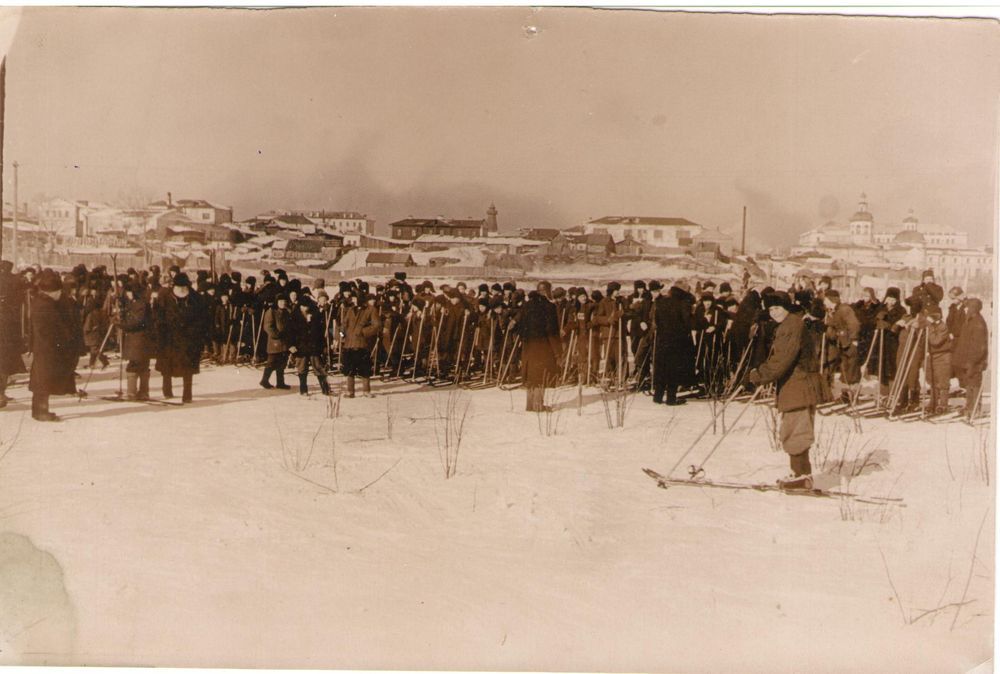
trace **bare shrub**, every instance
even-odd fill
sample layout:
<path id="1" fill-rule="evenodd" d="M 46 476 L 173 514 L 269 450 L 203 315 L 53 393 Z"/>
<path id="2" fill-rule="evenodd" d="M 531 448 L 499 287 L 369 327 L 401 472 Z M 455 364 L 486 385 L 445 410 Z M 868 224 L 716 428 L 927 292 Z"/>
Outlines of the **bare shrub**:
<path id="1" fill-rule="evenodd" d="M 445 478 L 448 479 L 456 474 L 465 423 L 467 419 L 470 403 L 464 391 L 460 389 L 454 389 L 448 393 L 443 402 L 440 398 L 434 398 L 434 423 L 435 437 Z"/>
<path id="2" fill-rule="evenodd" d="M 601 390 L 600 394 L 605 413 L 606 422 L 609 429 L 613 429 L 617 428 L 624 429 L 627 416 L 635 399 L 635 391 L 625 387 L 615 390 Z"/>

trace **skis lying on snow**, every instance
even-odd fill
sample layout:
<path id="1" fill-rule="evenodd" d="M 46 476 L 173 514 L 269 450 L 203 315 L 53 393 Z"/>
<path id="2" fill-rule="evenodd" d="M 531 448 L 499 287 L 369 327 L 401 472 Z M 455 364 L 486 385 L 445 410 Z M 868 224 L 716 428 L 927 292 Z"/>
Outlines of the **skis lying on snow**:
<path id="1" fill-rule="evenodd" d="M 184 403 L 157 399 L 139 400 L 130 400 L 124 397 L 108 396 L 103 396 L 99 399 L 106 401 L 124 403 L 140 403 L 144 404 L 181 407 Z"/>
<path id="2" fill-rule="evenodd" d="M 869 496 L 864 496 L 852 493 L 835 490 L 826 490 L 815 488 L 808 489 L 784 487 L 774 484 L 759 483 L 755 484 L 724 482 L 720 482 L 703 479 L 691 479 L 669 478 L 647 468 L 643 468 L 643 472 L 656 481 L 659 488 L 666 489 L 672 486 L 690 486 L 768 492 L 779 492 L 784 494 L 835 499 L 847 498 L 857 502 L 878 505 L 888 504 L 905 506 L 901 498 Z"/>

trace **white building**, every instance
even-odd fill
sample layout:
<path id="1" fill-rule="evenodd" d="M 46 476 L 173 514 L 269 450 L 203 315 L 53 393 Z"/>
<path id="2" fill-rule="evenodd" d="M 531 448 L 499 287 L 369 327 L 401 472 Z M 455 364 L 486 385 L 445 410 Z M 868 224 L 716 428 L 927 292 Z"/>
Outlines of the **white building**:
<path id="1" fill-rule="evenodd" d="M 694 239 L 706 229 L 701 225 L 682 218 L 629 216 L 607 216 L 585 222 L 583 226 L 583 234 L 609 234 L 618 242 L 629 236 L 636 241 L 662 247 L 683 247 L 692 246 Z"/>
<path id="2" fill-rule="evenodd" d="M 350 211 L 300 210 L 293 210 L 279 213 L 271 213 L 260 217 L 264 218 L 282 215 L 302 216 L 309 219 L 312 223 L 331 233 L 346 234 L 356 234 L 375 235 L 375 220 L 368 218 L 366 214 Z"/>
<path id="3" fill-rule="evenodd" d="M 862 194 L 856 211 L 846 225 L 829 222 L 801 234 L 797 245 L 791 249 L 791 254 L 798 256 L 818 253 L 840 261 L 856 264 L 888 263 L 912 269 L 933 269 L 940 283 L 950 286 L 957 285 L 967 288 L 973 285 L 981 286 L 990 280 L 993 270 L 994 255 L 990 247 L 969 248 L 967 233 L 948 225 L 921 223 L 911 211 L 900 224 L 878 225 L 869 209 L 866 195 Z"/>

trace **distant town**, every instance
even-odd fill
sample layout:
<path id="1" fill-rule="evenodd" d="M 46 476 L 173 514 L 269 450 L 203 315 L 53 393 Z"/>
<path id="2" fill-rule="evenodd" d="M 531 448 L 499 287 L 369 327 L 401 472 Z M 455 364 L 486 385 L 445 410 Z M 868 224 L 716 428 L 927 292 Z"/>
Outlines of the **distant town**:
<path id="1" fill-rule="evenodd" d="M 688 276 L 729 276 L 742 282 L 781 283 L 797 276 L 833 276 L 849 293 L 868 286 L 878 290 L 915 281 L 923 269 L 933 268 L 944 285 L 959 285 L 972 292 L 989 293 L 992 287 L 993 250 L 989 247 L 969 247 L 967 233 L 948 225 L 922 222 L 912 210 L 897 221 L 871 212 L 866 194 L 860 194 L 856 212 L 845 222 L 830 221 L 808 229 L 789 248 L 749 251 L 731 233 L 672 214 L 667 216 L 606 215 L 563 227 L 500 227 L 500 211 L 494 203 L 485 207 L 484 218 L 410 217 L 387 224 L 387 234 L 376 235 L 376 221 L 363 212 L 317 210 L 274 210 L 236 221 L 232 207 L 201 199 L 177 198 L 167 192 L 165 198 L 137 207 L 63 198 L 3 207 L 3 256 L 21 266 L 33 264 L 58 268 L 114 263 L 121 269 L 155 264 L 216 272 L 284 267 L 290 274 L 334 280 L 407 271 L 416 276 L 480 279 L 534 277 L 594 280 Z"/>

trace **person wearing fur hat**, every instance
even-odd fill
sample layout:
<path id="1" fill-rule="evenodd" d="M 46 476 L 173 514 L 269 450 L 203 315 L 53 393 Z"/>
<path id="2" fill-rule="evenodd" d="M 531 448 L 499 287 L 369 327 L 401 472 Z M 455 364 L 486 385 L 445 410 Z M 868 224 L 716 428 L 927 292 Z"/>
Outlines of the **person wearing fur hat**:
<path id="1" fill-rule="evenodd" d="M 965 310 L 966 297 L 962 288 L 958 286 L 954 286 L 948 291 L 947 310 L 947 324 L 953 339 L 957 339 L 961 332 L 965 319 L 968 314 Z"/>
<path id="2" fill-rule="evenodd" d="M 827 314 L 826 322 L 827 330 L 827 362 L 838 368 L 841 376 L 840 383 L 846 387 L 841 395 L 844 402 L 850 402 L 851 394 L 847 388 L 859 383 L 861 379 L 859 349 L 860 323 L 853 308 L 842 301 L 838 290 L 830 289 L 824 293 L 824 303 Z"/>
<path id="3" fill-rule="evenodd" d="M 193 390 L 193 375 L 199 373 L 201 356 L 210 328 L 210 317 L 200 296 L 191 291 L 191 282 L 185 273 L 179 273 L 174 278 L 171 291 L 157 307 L 158 313 L 156 323 L 159 329 L 156 368 L 162 375 L 162 387 L 164 398 L 173 398 L 172 377 L 182 378 L 182 403 L 192 402 Z"/>
<path id="4" fill-rule="evenodd" d="M 595 346 L 599 355 L 599 368 L 607 385 L 625 372 L 619 373 L 619 361 L 625 356 L 624 332 L 622 325 L 624 313 L 620 300 L 620 283 L 612 281 L 606 287 L 606 296 L 598 302 L 591 318 L 592 325 L 597 329 L 597 336 Z"/>
<path id="5" fill-rule="evenodd" d="M 882 395 L 887 395 L 892 381 L 896 374 L 897 353 L 899 345 L 899 334 L 902 327 L 899 323 L 907 314 L 900 301 L 900 290 L 896 287 L 888 287 L 875 318 L 875 339 L 878 345 L 872 358 L 873 364 L 870 369 L 879 374 L 879 384 Z"/>
<path id="6" fill-rule="evenodd" d="M 262 329 L 266 337 L 266 345 L 267 359 L 260 383 L 261 387 L 267 389 L 276 388 L 285 390 L 292 388 L 284 381 L 284 375 L 288 360 L 291 336 L 289 323 L 290 319 L 287 296 L 280 293 L 275 296 L 274 306 L 268 308 L 264 313 L 262 321 Z M 276 382 L 273 386 L 270 382 L 271 373 L 274 373 Z"/>
<path id="7" fill-rule="evenodd" d="M 551 411 L 550 407 L 545 405 L 544 393 L 545 388 L 557 385 L 560 372 L 559 364 L 562 359 L 562 346 L 559 336 L 559 321 L 555 305 L 550 301 L 551 285 L 548 281 L 540 281 L 525 304 L 516 327 L 522 343 L 521 359 L 523 370 L 523 381 L 527 392 L 526 403 L 526 410 L 536 412 Z"/>
<path id="8" fill-rule="evenodd" d="M 141 285 L 130 283 L 125 285 L 118 325 L 122 331 L 122 358 L 126 360 L 125 372 L 127 385 L 126 400 L 144 401 L 149 399 L 150 362 L 155 353 L 155 341 L 153 313 L 150 304 L 145 300 Z"/>
<path id="9" fill-rule="evenodd" d="M 311 301 L 300 303 L 297 309 L 291 310 L 288 317 L 287 330 L 289 349 L 299 381 L 299 394 L 306 397 L 309 393 L 307 380 L 310 368 L 316 377 L 323 395 L 330 394 L 326 368 L 323 359 L 326 346 L 324 318 L 316 306 Z"/>
<path id="10" fill-rule="evenodd" d="M 341 334 L 344 349 L 342 371 L 346 378 L 347 391 L 344 397 L 351 398 L 355 397 L 355 378 L 361 378 L 362 392 L 365 397 L 372 397 L 370 382 L 372 374 L 372 350 L 381 328 L 379 315 L 373 303 L 368 301 L 368 297 L 363 295 L 356 298 L 345 310 Z"/>
<path id="11" fill-rule="evenodd" d="M 108 331 L 110 327 L 113 302 L 105 305 L 104 299 L 97 283 L 93 282 L 87 288 L 82 291 L 80 311 L 82 318 L 84 344 L 89 351 L 89 368 L 93 369 L 99 359 L 102 371 L 109 365 L 109 359 L 103 354 L 103 349 L 107 344 Z"/>
<path id="12" fill-rule="evenodd" d="M 28 387 L 32 394 L 32 418 L 38 421 L 57 421 L 58 417 L 49 411 L 49 399 L 51 395 L 71 395 L 77 392 L 74 373 L 81 347 L 81 327 L 78 320 L 74 303 L 63 291 L 63 283 L 58 274 L 47 269 L 40 274 L 38 281 L 38 293 L 31 305 L 30 314 L 33 355 Z"/>
<path id="13" fill-rule="evenodd" d="M 930 401 L 924 413 L 928 415 L 940 415 L 947 411 L 951 377 L 952 373 L 951 354 L 953 342 L 939 305 L 931 304 L 923 309 L 921 321 L 926 330 L 927 350 L 927 361 L 925 365 L 925 374 L 930 391 Z"/>
<path id="14" fill-rule="evenodd" d="M 692 330 L 693 308 L 690 295 L 674 283 L 670 288 L 661 290 L 653 305 L 652 314 L 654 330 L 654 346 L 652 378 L 653 382 L 653 403 L 682 406 L 686 401 L 677 398 L 678 387 L 691 384 L 694 367 L 694 346 L 691 335 Z"/>
<path id="15" fill-rule="evenodd" d="M 791 489 L 809 489 L 813 488 L 812 469 L 809 453 L 814 440 L 815 409 L 817 405 L 826 402 L 827 394 L 821 378 L 810 331 L 806 329 L 801 315 L 792 312 L 793 304 L 787 292 L 776 291 L 765 296 L 769 316 L 778 324 L 767 359 L 757 368 L 750 371 L 747 377 L 750 383 L 758 386 L 776 383 L 775 405 L 781 413 L 779 437 L 783 449 L 789 456 L 791 475 L 778 481 L 781 487 Z"/>
<path id="16" fill-rule="evenodd" d="M 981 314 L 982 302 L 979 298 L 974 297 L 965 299 L 963 308 L 966 314 L 961 331 L 955 341 L 951 357 L 953 371 L 965 393 L 965 402 L 962 415 L 971 420 L 978 411 L 983 371 L 988 367 L 989 353 L 989 336 L 987 326 Z"/>
<path id="17" fill-rule="evenodd" d="M 936 283 L 935 276 L 932 269 L 926 269 L 921 276 L 921 284 L 915 287 L 911 295 L 919 300 L 924 308 L 928 307 L 932 305 L 939 305 L 942 301 L 944 297 L 944 291 L 942 287 Z"/>

